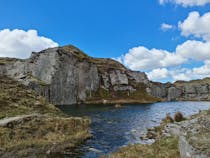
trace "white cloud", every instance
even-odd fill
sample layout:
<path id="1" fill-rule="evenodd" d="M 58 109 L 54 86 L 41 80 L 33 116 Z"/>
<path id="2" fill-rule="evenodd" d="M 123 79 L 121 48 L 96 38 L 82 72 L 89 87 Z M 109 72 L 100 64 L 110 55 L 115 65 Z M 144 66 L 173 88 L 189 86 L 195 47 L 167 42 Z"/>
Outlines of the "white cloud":
<path id="1" fill-rule="evenodd" d="M 190 69 L 191 68 L 172 68 L 174 69 L 163 68 L 159 69 L 161 68 L 153 69 L 152 71 L 148 72 L 147 73 L 149 79 L 155 81 L 160 81 L 164 79 L 171 78 L 172 83 L 173 82 L 179 80 L 183 80 L 187 81 L 195 79 L 201 79 L 210 76 L 210 60 L 206 60 L 205 62 L 204 60 L 204 65 Z"/>
<path id="2" fill-rule="evenodd" d="M 177 54 L 185 58 L 187 58 L 197 60 L 203 61 L 204 60 L 208 60 L 206 59 L 210 60 L 210 42 L 204 42 L 192 40 L 189 40 L 187 41 L 182 44 L 177 46 L 176 50 L 176 54 Z"/>
<path id="3" fill-rule="evenodd" d="M 30 55 L 32 51 L 40 51 L 47 48 L 54 47 L 58 46 L 58 44 L 52 40 L 48 38 L 40 36 L 38 34 L 36 30 L 30 30 L 26 31 L 17 29 L 13 30 L 5 29 L 4 30 L 0 30 L 0 57 L 9 57 L 24 58 L 28 58 Z"/>
<path id="4" fill-rule="evenodd" d="M 184 20 L 184 22 L 179 22 L 179 27 L 181 30 L 181 35 L 188 37 L 188 36 L 193 35 L 193 36 L 201 38 L 207 41 L 207 40 L 210 41 L 210 12 L 208 12 L 201 16 L 200 15 L 198 12 L 190 12 L 187 18 L 187 19 Z"/>
<path id="5" fill-rule="evenodd" d="M 121 56 L 121 59 L 122 63 L 123 63 L 130 68 L 136 70 L 149 70 L 151 69 L 165 67 L 178 65 L 183 63 L 187 60 L 186 59 L 174 53 L 171 53 L 165 50 L 153 49 L 150 50 L 142 46 L 138 46 L 140 47 L 135 47 L 129 50 L 130 51 L 123 56 Z"/>
<path id="6" fill-rule="evenodd" d="M 199 75 L 197 76 L 202 76 L 198 78 L 201 78 L 206 76 L 210 76 L 210 60 L 206 60 L 205 62 L 204 60 L 204 65 L 200 67 L 196 68 L 193 68 L 193 73 Z"/>
<path id="7" fill-rule="evenodd" d="M 173 81 L 178 80 L 187 80 L 206 77 L 206 76 L 210 76 L 210 42 L 205 42 L 192 40 L 188 40 L 182 44 L 178 45 L 175 52 L 169 52 L 165 50 L 153 49 L 150 50 L 142 46 L 133 48 L 129 50 L 126 54 L 117 59 L 128 67 L 134 70 L 145 71 L 146 69 L 149 79 L 157 81 L 164 79 L 171 78 Z M 182 64 L 190 64 L 190 61 L 199 62 L 204 62 L 203 66 L 196 68 L 192 65 L 191 66 L 192 68 L 187 69 L 182 67 Z"/>
<path id="8" fill-rule="evenodd" d="M 207 77 L 209 77 L 210 75 L 210 60 L 206 60 L 205 62 L 204 60 L 204 65 L 203 65 L 199 67 L 191 68 L 193 69 L 187 68 L 178 69 L 175 71 L 169 71 L 169 73 L 171 77 L 173 80 L 174 81 L 181 80 L 185 80 L 187 81 L 195 79 L 201 79 Z"/>
<path id="9" fill-rule="evenodd" d="M 165 68 L 157 68 L 159 69 L 154 69 L 151 71 L 147 73 L 148 78 L 152 80 L 159 80 L 167 78 L 169 75 L 169 73 L 167 69 Z"/>
<path id="10" fill-rule="evenodd" d="M 149 49 L 143 46 L 135 47 L 129 50 L 125 55 L 121 56 L 119 61 L 126 65 L 128 67 L 135 70 L 143 71 L 147 71 L 148 77 L 152 80 L 159 80 L 171 78 L 169 79 L 174 80 L 188 80 L 210 76 L 210 12 L 206 13 L 202 16 L 197 12 L 191 12 L 187 18 L 183 22 L 179 22 L 179 26 L 182 35 L 187 37 L 191 35 L 195 37 L 202 38 L 204 41 L 194 40 L 188 40 L 181 44 L 177 45 L 177 46 L 174 52 L 170 52 L 166 50 L 158 49 L 152 48 L 154 49 Z M 203 65 L 199 67 L 195 67 L 192 62 L 197 63 L 195 62 L 203 63 Z M 184 64 L 188 64 L 192 68 L 185 68 Z M 163 22 L 162 26 L 169 29 L 171 28 L 171 26 L 163 25 Z M 163 4 L 163 1 L 159 2 Z"/>
<path id="11" fill-rule="evenodd" d="M 203 6 L 209 3 L 210 3 L 210 0 L 159 0 L 159 3 L 162 5 L 166 3 L 173 3 L 177 5 L 182 5 L 184 7 L 188 7 L 199 6 Z"/>
<path id="12" fill-rule="evenodd" d="M 163 31 L 167 31 L 174 28 L 173 25 L 168 24 L 164 23 L 162 23 L 161 26 L 161 30 Z"/>

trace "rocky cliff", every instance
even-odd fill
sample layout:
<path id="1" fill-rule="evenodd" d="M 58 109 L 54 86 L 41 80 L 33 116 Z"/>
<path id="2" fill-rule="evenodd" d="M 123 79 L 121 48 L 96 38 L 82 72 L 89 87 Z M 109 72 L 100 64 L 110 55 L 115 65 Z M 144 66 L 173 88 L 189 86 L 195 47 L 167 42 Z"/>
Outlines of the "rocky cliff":
<path id="1" fill-rule="evenodd" d="M 180 93 L 179 98 L 181 100 L 210 100 L 210 78 L 205 78 L 201 80 L 193 80 L 188 82 L 182 81 L 178 81 L 174 83 L 175 87 L 181 91 L 181 95 Z"/>
<path id="2" fill-rule="evenodd" d="M 118 62 L 111 59 L 95 58 L 90 57 L 74 46 L 65 46 L 63 47 L 51 48 L 37 53 L 33 52 L 30 58 L 25 60 L 5 58 L 0 58 L 0 75 L 4 75 L 15 79 L 23 83 L 42 95 L 46 97 L 49 102 L 56 104 L 73 104 L 85 102 L 86 103 L 96 103 L 135 102 L 151 102 L 159 100 L 145 92 L 146 88 L 150 81 L 148 79 L 145 73 L 132 71 L 126 68 Z"/>
<path id="3" fill-rule="evenodd" d="M 76 47 L 70 45 L 70 46 L 51 48 L 37 53 L 33 52 L 30 58 L 25 60 L 6 58 L 0 58 L 0 76 L 4 75 L 15 79 L 28 86 L 43 96 L 52 103 L 57 104 L 97 103 L 145 103 L 166 100 L 175 100 L 179 99 L 186 100 L 198 100 L 203 99 L 208 100 L 210 88 L 208 83 L 199 83 L 195 85 L 187 82 L 177 82 L 174 84 L 169 83 L 163 84 L 149 81 L 145 73 L 130 70 L 115 60 L 102 58 L 94 58 L 90 57 Z"/>

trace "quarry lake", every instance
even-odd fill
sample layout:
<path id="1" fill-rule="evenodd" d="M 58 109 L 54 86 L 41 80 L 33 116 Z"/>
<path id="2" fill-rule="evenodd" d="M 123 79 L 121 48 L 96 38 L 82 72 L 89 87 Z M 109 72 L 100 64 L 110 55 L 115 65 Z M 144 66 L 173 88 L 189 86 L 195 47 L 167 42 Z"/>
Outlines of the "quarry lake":
<path id="1" fill-rule="evenodd" d="M 145 132 L 146 132 L 147 128 L 153 127 L 159 125 L 162 119 L 169 113 L 173 115 L 178 111 L 183 112 L 184 116 L 188 116 L 197 113 L 201 110 L 210 109 L 210 102 L 159 102 L 161 103 L 145 104 L 130 104 L 124 105 L 120 108 L 116 108 L 112 105 L 71 105 L 59 106 L 59 108 L 67 114 L 71 116 L 91 117 L 91 129 L 93 137 L 85 142 L 75 153 L 70 153 L 71 156 L 67 155 L 65 157 L 71 157 L 96 158 L 102 155 L 107 154 L 116 150 L 120 147 L 125 145 L 137 143 L 147 143 L 149 142 L 144 142 L 140 139 L 140 135 Z"/>

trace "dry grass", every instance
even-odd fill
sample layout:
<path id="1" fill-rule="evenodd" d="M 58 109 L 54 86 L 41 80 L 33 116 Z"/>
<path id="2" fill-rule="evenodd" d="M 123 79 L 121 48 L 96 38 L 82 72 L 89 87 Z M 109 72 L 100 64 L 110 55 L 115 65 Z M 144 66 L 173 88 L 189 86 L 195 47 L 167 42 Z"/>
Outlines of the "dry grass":
<path id="1" fill-rule="evenodd" d="M 66 118 L 54 117 L 40 116 L 36 117 L 28 118 L 23 121 L 19 122 L 10 123 L 8 127 L 0 127 L 0 151 L 4 151 L 4 153 L 16 152 L 19 153 L 18 157 L 22 157 L 23 150 L 28 156 L 31 154 L 30 151 L 32 149 L 39 155 L 45 154 L 50 149 L 52 153 L 59 152 L 63 153 L 66 148 L 72 148 L 76 145 L 80 143 L 89 137 L 90 137 L 89 128 L 90 123 L 89 119 L 75 118 Z"/>
<path id="2" fill-rule="evenodd" d="M 21 120 L 11 122 L 5 126 L 0 126 L 0 157 L 13 157 L 14 155 L 18 158 L 19 157 L 27 157 L 31 156 L 38 157 L 42 157 L 46 156 L 46 152 L 51 153 L 60 153 L 64 152 L 66 148 L 70 149 L 74 147 L 89 137 L 90 137 L 90 133 L 89 129 L 90 121 L 89 119 L 77 118 L 66 118 L 64 114 L 58 109 L 53 105 L 48 103 L 43 97 L 36 95 L 36 93 L 32 91 L 25 86 L 9 78 L 1 76 L 0 79 L 0 119 L 7 117 L 11 117 L 28 114 L 32 114 L 36 113 L 38 115 L 31 115 L 34 117 L 28 117 Z"/>
<path id="3" fill-rule="evenodd" d="M 25 86 L 21 84 L 18 82 L 6 77 L 0 76 L 0 107 L 1 109 L 0 114 L 0 118 L 8 117 L 18 115 L 24 114 L 39 113 L 43 114 L 46 113 L 54 115 L 62 114 L 59 109 L 58 109 L 53 105 L 48 103 L 43 97 L 36 95 L 36 93 L 32 91 Z"/>
<path id="4" fill-rule="evenodd" d="M 120 150 L 107 157 L 110 158 L 179 158 L 178 142 L 178 138 L 173 137 L 169 137 L 167 138 L 163 138 L 159 140 L 157 140 L 154 144 L 150 145 L 130 145 L 126 147 L 121 148 Z"/>
<path id="5" fill-rule="evenodd" d="M 13 63 L 17 61 L 25 61 L 23 59 L 9 58 L 5 57 L 5 58 L 0 57 L 0 65 L 4 65 L 9 63 Z"/>
<path id="6" fill-rule="evenodd" d="M 174 119 L 169 115 L 171 114 L 166 114 L 166 117 L 162 120 L 162 124 L 173 123 L 174 121 Z"/>
<path id="7" fill-rule="evenodd" d="M 174 116 L 174 121 L 179 122 L 183 121 L 184 119 L 184 117 L 182 113 L 180 112 L 176 112 Z"/>

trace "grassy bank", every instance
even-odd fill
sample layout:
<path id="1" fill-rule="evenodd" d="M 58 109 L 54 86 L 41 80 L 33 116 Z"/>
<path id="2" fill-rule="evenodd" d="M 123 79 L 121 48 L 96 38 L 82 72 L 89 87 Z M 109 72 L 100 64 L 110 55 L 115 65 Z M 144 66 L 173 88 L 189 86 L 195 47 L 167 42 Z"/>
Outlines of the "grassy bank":
<path id="1" fill-rule="evenodd" d="M 32 91 L 27 87 L 16 81 L 4 76 L 0 76 L 0 110 L 0 118 L 9 117 L 18 115 L 35 113 L 53 115 L 51 116 L 63 115 L 62 112 L 53 105 L 48 103 L 43 97 L 36 95 L 36 93 Z"/>
<path id="2" fill-rule="evenodd" d="M 141 144 L 133 145 L 129 145 L 125 147 L 123 147 L 116 152 L 106 157 L 111 158 L 179 158 L 178 142 L 178 138 L 174 137 L 169 137 L 167 138 L 163 138 L 159 140 L 155 140 L 157 141 L 151 145 L 139 145 Z"/>
<path id="3" fill-rule="evenodd" d="M 73 148 L 91 136 L 89 130 L 90 120 L 81 118 L 67 117 L 58 109 L 53 105 L 48 103 L 45 99 L 18 82 L 6 77 L 1 76 L 0 79 L 0 123 L 0 157 L 46 157 L 55 154 L 64 154 L 66 150 L 73 150 Z"/>

